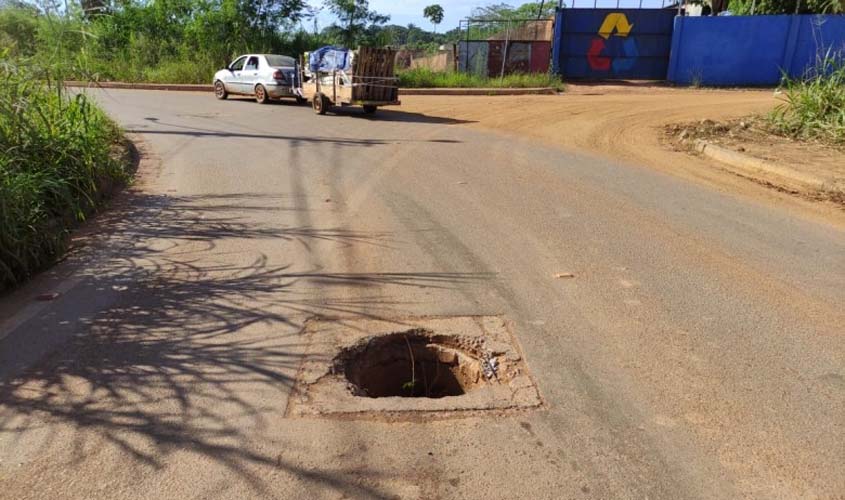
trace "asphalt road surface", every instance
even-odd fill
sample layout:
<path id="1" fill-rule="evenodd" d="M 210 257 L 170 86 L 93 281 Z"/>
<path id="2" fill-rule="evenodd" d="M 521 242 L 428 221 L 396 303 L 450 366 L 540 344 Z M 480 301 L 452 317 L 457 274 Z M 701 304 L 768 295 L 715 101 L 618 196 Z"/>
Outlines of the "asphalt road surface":
<path id="1" fill-rule="evenodd" d="M 210 94 L 114 90 L 95 94 L 111 115 L 138 140 L 143 154 L 136 185 L 82 233 L 84 239 L 67 260 L 0 302 L 0 498 L 466 498 L 477 499 L 684 498 L 845 498 L 845 234 L 840 227 L 643 167 L 597 159 L 465 127 L 460 121 L 385 110 L 372 119 L 355 110 L 319 118 L 307 107 L 283 104 L 260 106 L 249 100 L 215 101 Z M 543 409 L 422 421 L 285 417 L 303 349 L 302 326 L 309 317 L 397 317 L 501 314 L 508 320 L 546 405 Z M 55 301 L 33 301 L 33 296 L 58 291 Z"/>

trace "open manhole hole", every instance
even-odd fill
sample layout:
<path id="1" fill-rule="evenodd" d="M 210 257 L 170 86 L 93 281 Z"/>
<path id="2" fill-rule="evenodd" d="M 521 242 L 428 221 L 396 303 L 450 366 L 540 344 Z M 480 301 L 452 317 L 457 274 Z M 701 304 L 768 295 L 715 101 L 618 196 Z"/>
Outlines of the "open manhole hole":
<path id="1" fill-rule="evenodd" d="M 291 416 L 359 416 L 369 418 L 385 415 L 391 418 L 433 412 L 448 416 L 457 413 L 539 407 L 542 401 L 507 325 L 500 316 L 403 319 L 399 321 L 371 320 L 311 320 L 306 325 L 307 351 L 286 411 Z"/>
<path id="2" fill-rule="evenodd" d="M 474 389 L 483 380 L 482 365 L 490 367 L 490 362 L 480 359 L 478 355 L 460 346 L 460 341 L 453 337 L 438 336 L 427 330 L 418 329 L 373 338 L 363 345 L 344 350 L 336 360 L 336 367 L 342 370 L 346 378 L 351 383 L 354 395 L 374 398 L 387 397 L 414 397 L 437 398 L 449 396 L 460 396 Z M 489 377 L 495 376 L 495 371 L 488 369 Z"/>

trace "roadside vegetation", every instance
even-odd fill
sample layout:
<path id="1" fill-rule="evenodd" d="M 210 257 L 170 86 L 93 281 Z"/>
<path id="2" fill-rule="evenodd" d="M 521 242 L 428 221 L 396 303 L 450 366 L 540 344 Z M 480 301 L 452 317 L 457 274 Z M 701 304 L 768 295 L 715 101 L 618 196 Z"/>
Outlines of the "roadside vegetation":
<path id="1" fill-rule="evenodd" d="M 818 140 L 838 145 L 845 145 L 845 56 L 826 57 L 811 74 L 801 79 L 785 79 L 782 86 L 783 102 L 768 117 L 769 124 L 775 132 L 797 138 Z"/>
<path id="2" fill-rule="evenodd" d="M 69 95 L 64 92 L 54 69 L 39 70 L 32 65 L 9 59 L 8 52 L 0 53 L 0 179 L 0 291 L 16 285 L 50 263 L 64 251 L 71 229 L 97 208 L 112 191 L 127 178 L 121 155 L 121 133 L 114 123 L 82 94 Z"/>
<path id="3" fill-rule="evenodd" d="M 400 87 L 411 88 L 517 88 L 544 87 L 552 87 L 558 90 L 563 90 L 563 83 L 559 77 L 547 73 L 527 74 L 514 74 L 506 75 L 502 78 L 481 76 L 466 73 L 454 72 L 439 72 L 424 68 L 416 68 L 398 72 L 399 82 Z"/>
<path id="4" fill-rule="evenodd" d="M 96 0 L 84 0 L 79 4 L 69 3 L 70 12 L 61 12 L 46 5 L 38 6 L 24 2 L 6 2 L 0 10 L 0 42 L 9 47 L 12 57 L 24 57 L 35 64 L 61 69 L 66 79 L 115 80 L 132 82 L 157 81 L 172 83 L 208 83 L 214 72 L 222 67 L 236 54 L 249 51 L 292 53 L 311 46 L 313 41 L 306 31 L 279 30 L 281 26 L 297 21 L 304 2 L 297 0 L 276 1 L 262 7 L 263 2 L 221 0 L 208 2 L 181 1 L 171 2 L 146 2 L 131 0 L 114 4 Z"/>
<path id="5" fill-rule="evenodd" d="M 61 66 L 66 79 L 111 81 L 175 83 L 209 83 L 214 73 L 242 53 L 277 53 L 295 56 L 325 45 L 345 45 L 353 48 L 360 45 L 383 46 L 433 53 L 441 46 L 457 42 L 463 34 L 458 28 L 438 34 L 411 24 L 404 26 L 390 23 L 390 17 L 372 10 L 367 0 L 324 0 L 307 2 L 303 0 L 175 0 L 171 1 L 125 0 L 114 2 L 103 0 L 83 0 L 61 3 L 47 0 L 0 0 L 0 47 L 8 48 L 12 57 L 25 57 L 42 65 Z M 548 15 L 554 9 L 550 2 L 528 2 L 519 7 L 500 4 L 477 8 L 473 15 L 500 20 Z M 427 15 L 435 29 L 444 16 L 443 8 L 435 3 L 429 6 Z M 335 21 L 327 25 L 319 26 L 319 12 L 332 14 Z M 493 22 L 476 26 L 491 31 L 502 29 L 502 24 Z"/>

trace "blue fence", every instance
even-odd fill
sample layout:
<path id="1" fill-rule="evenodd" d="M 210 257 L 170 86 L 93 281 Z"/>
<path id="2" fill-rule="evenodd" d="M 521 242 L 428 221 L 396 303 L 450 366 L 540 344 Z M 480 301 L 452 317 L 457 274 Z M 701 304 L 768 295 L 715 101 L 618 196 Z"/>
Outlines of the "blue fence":
<path id="1" fill-rule="evenodd" d="M 606 79 L 610 78 L 639 79 L 666 79 L 675 10 L 659 9 L 560 9 L 557 14 L 552 55 L 553 71 L 568 78 Z"/>
<path id="2" fill-rule="evenodd" d="M 791 76 L 801 76 L 829 51 L 845 51 L 845 16 L 811 15 L 773 16 L 675 17 L 668 80 L 680 84 L 699 83 L 703 85 L 777 85 L 784 72 Z"/>

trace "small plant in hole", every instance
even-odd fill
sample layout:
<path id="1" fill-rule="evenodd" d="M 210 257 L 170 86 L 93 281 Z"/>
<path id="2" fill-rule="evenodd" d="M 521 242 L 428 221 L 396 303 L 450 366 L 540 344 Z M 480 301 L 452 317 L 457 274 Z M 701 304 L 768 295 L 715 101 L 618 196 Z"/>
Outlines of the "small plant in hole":
<path id="1" fill-rule="evenodd" d="M 402 386 L 403 391 L 407 391 L 409 394 L 413 394 L 416 385 L 415 372 L 415 363 L 412 349 L 409 341 L 406 334 L 404 335 L 404 339 L 406 343 L 410 357 L 411 379 L 410 381 L 404 383 Z"/>
<path id="2" fill-rule="evenodd" d="M 424 362 L 419 363 L 423 374 L 422 387 L 418 386 L 419 381 L 416 377 L 416 367 L 417 363 L 414 356 L 413 350 L 407 335 L 403 335 L 409 354 L 409 362 L 411 377 L 412 379 L 402 384 L 402 390 L 408 393 L 408 396 L 413 397 L 423 396 L 429 398 L 432 394 L 431 387 L 435 387 L 440 377 L 440 363 L 434 363 L 435 369 L 435 376 L 429 384 Z M 423 389 L 418 394 L 417 389 Z"/>

